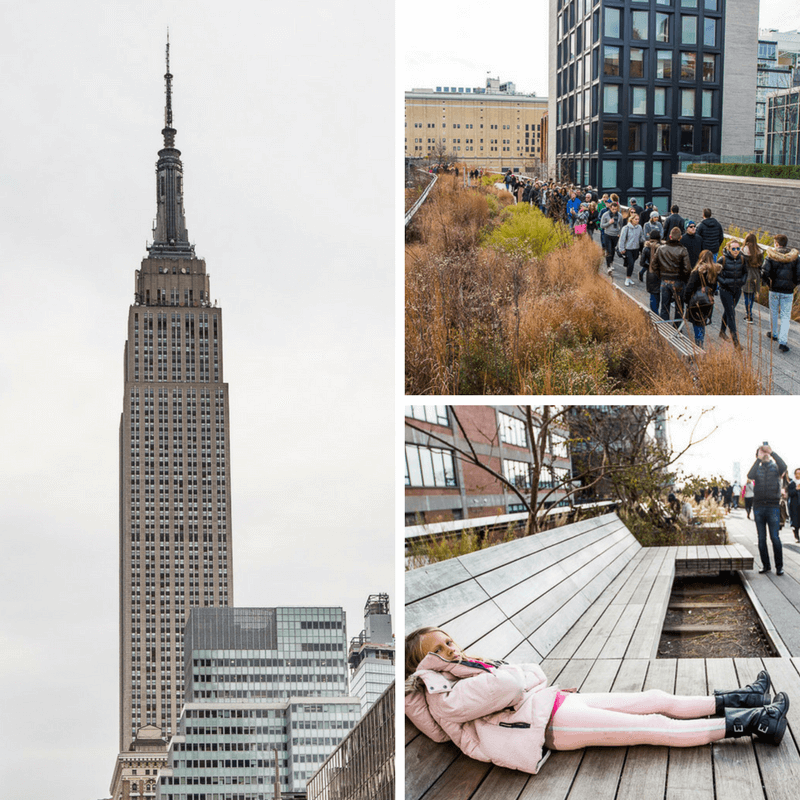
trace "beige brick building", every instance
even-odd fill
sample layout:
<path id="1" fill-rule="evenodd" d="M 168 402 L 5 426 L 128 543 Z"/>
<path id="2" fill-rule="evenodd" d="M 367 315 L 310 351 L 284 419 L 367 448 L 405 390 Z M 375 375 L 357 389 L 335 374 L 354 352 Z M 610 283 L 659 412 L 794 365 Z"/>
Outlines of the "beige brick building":
<path id="1" fill-rule="evenodd" d="M 542 118 L 547 112 L 548 98 L 515 93 L 512 85 L 490 79 L 485 90 L 453 87 L 417 88 L 405 93 L 405 157 L 438 160 L 438 154 L 445 150 L 449 157 L 471 169 L 478 167 L 498 169 L 510 168 L 530 174 L 543 174 L 542 159 Z"/>

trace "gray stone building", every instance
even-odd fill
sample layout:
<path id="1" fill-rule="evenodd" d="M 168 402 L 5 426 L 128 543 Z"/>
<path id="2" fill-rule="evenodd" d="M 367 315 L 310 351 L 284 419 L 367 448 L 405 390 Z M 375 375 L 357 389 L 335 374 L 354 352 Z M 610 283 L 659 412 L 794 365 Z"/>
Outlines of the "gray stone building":
<path id="1" fill-rule="evenodd" d="M 224 606 L 232 602 L 229 427 L 228 387 L 223 378 L 222 311 L 212 303 L 205 261 L 197 256 L 186 229 L 182 164 L 172 121 L 172 82 L 167 44 L 166 103 L 163 142 L 156 165 L 157 212 L 152 244 L 135 275 L 135 299 L 129 310 L 124 357 L 124 395 L 119 435 L 120 447 L 120 696 L 119 751 L 126 754 L 142 726 L 157 726 L 167 743 L 175 732 L 184 694 L 182 635 L 190 609 L 199 606 Z"/>

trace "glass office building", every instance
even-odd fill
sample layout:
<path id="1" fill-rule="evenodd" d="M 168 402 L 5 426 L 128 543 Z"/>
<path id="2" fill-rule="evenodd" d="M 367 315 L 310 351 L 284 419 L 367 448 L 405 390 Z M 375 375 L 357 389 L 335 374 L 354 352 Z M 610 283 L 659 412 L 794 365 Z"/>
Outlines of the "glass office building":
<path id="1" fill-rule="evenodd" d="M 768 96 L 767 101 L 766 162 L 775 165 L 795 165 L 800 164 L 800 86 L 790 89 L 780 91 Z"/>
<path id="2" fill-rule="evenodd" d="M 162 800 L 265 800 L 273 797 L 277 773 L 282 797 L 305 797 L 305 784 L 360 718 L 360 701 L 348 695 L 347 648 L 344 611 L 339 608 L 281 608 L 201 608 L 192 610 L 186 629 L 184 651 L 186 699 L 176 735 L 171 739 L 167 767 L 160 774 L 158 797 Z"/>
<path id="3" fill-rule="evenodd" d="M 670 202 L 671 176 L 691 160 L 719 161 L 726 153 L 752 154 L 752 123 L 755 100 L 755 77 L 758 29 L 757 8 L 748 7 L 743 0 L 550 0 L 551 109 L 550 175 L 557 179 L 618 193 L 623 203 L 635 196 L 641 204 L 651 199 L 663 214 Z M 723 117 L 726 94 L 736 99 L 736 114 Z M 735 52 L 737 65 L 725 60 L 725 52 Z"/>

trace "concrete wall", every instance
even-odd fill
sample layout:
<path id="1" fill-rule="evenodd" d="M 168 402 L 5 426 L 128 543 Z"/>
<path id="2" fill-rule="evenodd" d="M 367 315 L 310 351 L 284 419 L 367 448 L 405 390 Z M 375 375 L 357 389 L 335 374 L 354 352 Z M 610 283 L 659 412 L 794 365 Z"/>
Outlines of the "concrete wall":
<path id="1" fill-rule="evenodd" d="M 752 155 L 754 150 L 759 6 L 759 0 L 727 0 L 723 21 L 724 27 L 722 119 L 721 132 L 721 156 L 743 156 Z"/>
<path id="2" fill-rule="evenodd" d="M 708 207 L 725 230 L 734 225 L 746 231 L 764 230 L 772 234 L 783 233 L 788 236 L 790 246 L 800 246 L 800 217 L 797 210 L 800 206 L 800 180 L 780 180 L 776 179 L 680 173 L 672 176 L 672 203 L 679 205 L 681 217 L 693 219 L 697 222 L 702 221 L 702 209 Z"/>

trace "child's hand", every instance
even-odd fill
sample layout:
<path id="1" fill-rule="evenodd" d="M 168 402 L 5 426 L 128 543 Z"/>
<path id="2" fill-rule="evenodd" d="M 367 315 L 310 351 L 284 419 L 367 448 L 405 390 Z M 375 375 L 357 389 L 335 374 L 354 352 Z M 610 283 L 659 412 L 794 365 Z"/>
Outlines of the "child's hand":
<path id="1" fill-rule="evenodd" d="M 571 687 L 573 688 L 561 688 L 560 691 L 567 693 L 577 693 L 578 691 L 576 687 Z"/>

